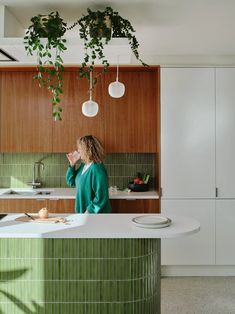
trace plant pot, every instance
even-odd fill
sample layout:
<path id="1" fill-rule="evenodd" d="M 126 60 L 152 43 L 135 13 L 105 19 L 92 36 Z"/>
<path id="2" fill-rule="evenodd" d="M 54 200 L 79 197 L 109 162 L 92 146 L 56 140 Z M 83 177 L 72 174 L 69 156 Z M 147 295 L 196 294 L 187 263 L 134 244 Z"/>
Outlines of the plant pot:
<path id="1" fill-rule="evenodd" d="M 63 36 L 66 30 L 63 24 L 63 20 L 57 15 L 41 15 L 39 20 L 38 27 L 38 34 L 39 32 L 41 38 L 59 38 Z"/>
<path id="2" fill-rule="evenodd" d="M 89 33 L 91 38 L 106 38 L 110 39 L 112 34 L 112 27 L 111 20 L 109 16 L 105 16 L 103 22 L 100 27 L 98 26 L 99 22 L 99 20 L 97 19 L 92 22 L 89 29 Z"/>

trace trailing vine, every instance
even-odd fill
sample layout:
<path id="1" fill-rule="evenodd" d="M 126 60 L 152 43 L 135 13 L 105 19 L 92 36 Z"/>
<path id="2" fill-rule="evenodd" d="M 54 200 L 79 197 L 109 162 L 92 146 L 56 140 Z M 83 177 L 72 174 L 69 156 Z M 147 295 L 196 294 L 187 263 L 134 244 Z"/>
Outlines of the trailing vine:
<path id="1" fill-rule="evenodd" d="M 109 65 L 108 61 L 103 53 L 104 45 L 108 44 L 111 39 L 115 37 L 123 37 L 127 38 L 133 53 L 137 59 L 145 66 L 149 66 L 140 59 L 138 50 L 139 44 L 134 34 L 135 31 L 131 24 L 128 20 L 121 17 L 118 12 L 114 11 L 111 7 L 106 7 L 104 11 L 93 11 L 88 8 L 87 10 L 87 14 L 83 16 L 67 29 L 70 30 L 78 25 L 80 26 L 79 31 L 80 38 L 84 41 L 84 46 L 85 50 L 84 59 L 80 68 L 79 73 L 80 77 L 86 77 L 89 81 L 90 72 L 94 70 L 95 62 L 97 59 L 102 61 L 103 68 L 101 73 L 97 75 L 107 72 Z M 97 81 L 97 76 L 93 80 L 93 87 Z"/>
<path id="2" fill-rule="evenodd" d="M 109 63 L 104 54 L 104 46 L 108 44 L 111 39 L 115 37 L 126 37 L 134 55 L 144 66 L 149 66 L 140 59 L 138 50 L 139 44 L 134 34 L 135 30 L 127 19 L 122 18 L 117 11 L 114 11 L 111 7 L 107 7 L 102 11 L 93 11 L 87 8 L 87 14 L 83 14 L 81 18 L 76 21 L 72 26 L 67 28 L 67 25 L 60 16 L 58 12 L 52 12 L 47 15 L 38 14 L 30 19 L 32 23 L 29 27 L 24 38 L 24 43 L 27 54 L 37 56 L 37 75 L 34 76 L 34 79 L 38 80 L 40 86 L 46 86 L 51 94 L 50 100 L 53 106 L 53 117 L 57 120 L 62 120 L 61 114 L 63 109 L 60 104 L 63 91 L 63 74 L 64 68 L 63 63 L 62 54 L 66 49 L 66 40 L 63 36 L 67 30 L 70 30 L 77 26 L 79 27 L 79 36 L 84 42 L 84 58 L 79 71 L 79 77 L 85 77 L 90 81 L 90 74 L 94 69 L 96 60 L 100 60 L 103 66 L 102 70 L 92 80 L 92 89 L 97 82 L 98 76 L 108 71 Z"/>
<path id="3" fill-rule="evenodd" d="M 53 106 L 53 117 L 57 120 L 62 120 L 61 116 L 62 108 L 59 104 L 61 100 L 62 89 L 63 85 L 62 72 L 64 71 L 63 60 L 60 54 L 67 49 L 65 45 L 66 39 L 62 38 L 62 37 L 66 31 L 66 24 L 60 16 L 58 12 L 52 12 L 48 15 L 42 15 L 40 14 L 31 18 L 32 23 L 29 27 L 24 38 L 25 47 L 27 54 L 32 55 L 36 53 L 37 59 L 37 74 L 34 79 L 38 80 L 40 86 L 46 86 L 51 93 L 51 96 L 50 100 Z"/>

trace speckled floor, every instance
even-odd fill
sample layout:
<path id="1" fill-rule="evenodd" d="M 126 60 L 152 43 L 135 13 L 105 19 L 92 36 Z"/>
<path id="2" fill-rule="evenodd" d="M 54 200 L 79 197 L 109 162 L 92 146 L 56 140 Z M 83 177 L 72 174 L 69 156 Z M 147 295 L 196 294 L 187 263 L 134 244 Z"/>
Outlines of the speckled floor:
<path id="1" fill-rule="evenodd" d="M 166 277 L 162 279 L 162 294 L 161 299 L 162 307 L 162 314 L 235 314 L 235 277 Z"/>

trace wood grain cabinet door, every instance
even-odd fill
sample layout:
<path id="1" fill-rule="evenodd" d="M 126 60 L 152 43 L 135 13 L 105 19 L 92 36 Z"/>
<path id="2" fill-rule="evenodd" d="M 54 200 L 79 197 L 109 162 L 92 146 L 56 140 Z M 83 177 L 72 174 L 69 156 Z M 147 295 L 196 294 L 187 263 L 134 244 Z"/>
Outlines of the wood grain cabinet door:
<path id="1" fill-rule="evenodd" d="M 112 199 L 110 201 L 113 213 L 159 213 L 159 200 L 153 199 L 141 199 L 135 200 L 137 199 L 132 200 L 120 199 Z"/>
<path id="2" fill-rule="evenodd" d="M 93 100 L 97 102 L 99 106 L 98 114 L 94 117 L 87 117 L 82 114 L 82 104 L 89 99 L 89 84 L 87 80 L 78 78 L 78 71 L 69 71 L 64 73 L 63 90 L 63 95 L 61 105 L 63 109 L 62 116 L 62 121 L 53 124 L 53 152 L 68 152 L 75 148 L 77 139 L 82 136 L 91 134 L 97 137 L 102 143 L 104 138 L 104 119 L 103 104 L 101 100 L 103 91 L 103 85 L 102 80 L 99 80 L 93 91 Z"/>
<path id="3" fill-rule="evenodd" d="M 50 214 L 51 213 L 75 213 L 75 198 L 74 200 L 70 199 L 57 199 L 59 200 L 52 199 L 48 199 L 47 202 L 47 208 Z"/>
<path id="4" fill-rule="evenodd" d="M 52 125 L 53 121 L 52 114 L 52 108 L 46 88 L 39 88 L 38 82 L 33 79 L 35 72 L 23 71 L 2 71 L 0 74 L 1 78 L 0 93 L 0 100 L 1 112 L 0 116 L 1 126 L 1 152 L 51 152 L 52 148 Z"/>
<path id="5" fill-rule="evenodd" d="M 37 213 L 41 208 L 46 207 L 46 200 L 44 199 L 1 199 L 0 202 L 0 212 L 5 213 Z"/>
<path id="6" fill-rule="evenodd" d="M 106 92 L 103 99 L 105 111 L 105 147 L 107 152 L 115 152 L 119 153 L 134 152 L 157 152 L 157 104 L 159 95 L 157 96 L 158 89 L 157 85 L 159 81 L 157 71 L 137 71 L 121 69 L 119 76 L 119 81 L 125 84 L 125 93 L 123 97 L 119 98 L 112 98 L 108 93 L 108 86 L 110 82 L 115 81 L 116 77 L 116 73 L 114 71 L 108 73 L 104 76 Z"/>

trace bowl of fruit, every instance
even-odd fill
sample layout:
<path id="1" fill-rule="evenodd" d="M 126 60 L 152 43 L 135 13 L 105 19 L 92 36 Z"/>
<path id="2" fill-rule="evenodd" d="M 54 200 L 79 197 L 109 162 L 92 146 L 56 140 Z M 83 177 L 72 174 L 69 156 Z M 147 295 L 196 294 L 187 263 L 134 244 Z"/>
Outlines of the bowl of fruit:
<path id="1" fill-rule="evenodd" d="M 142 177 L 135 177 L 133 181 L 129 182 L 128 187 L 131 191 L 138 192 L 143 192 L 148 191 L 148 187 L 149 175 L 145 175 L 141 178 Z"/>

